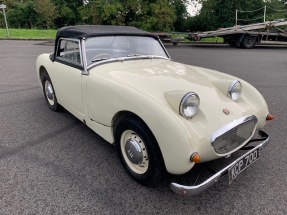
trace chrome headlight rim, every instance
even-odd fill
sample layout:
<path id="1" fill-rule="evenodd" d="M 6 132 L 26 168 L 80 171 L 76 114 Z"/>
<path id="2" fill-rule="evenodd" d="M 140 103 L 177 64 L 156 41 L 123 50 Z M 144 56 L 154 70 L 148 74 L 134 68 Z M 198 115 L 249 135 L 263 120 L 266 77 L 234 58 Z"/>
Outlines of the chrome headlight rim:
<path id="1" fill-rule="evenodd" d="M 238 80 L 233 80 L 229 86 L 228 91 L 228 97 L 232 99 L 233 101 L 237 101 L 241 98 L 242 86 L 241 82 Z M 238 86 L 239 88 L 239 89 L 237 88 Z"/>
<path id="2" fill-rule="evenodd" d="M 200 103 L 200 99 L 198 95 L 196 93 L 192 92 L 188 92 L 182 99 L 179 106 L 179 112 L 181 116 L 187 119 L 190 119 L 196 115 L 199 109 Z M 187 107 L 191 107 L 193 109 L 191 113 L 189 115 L 186 110 Z M 191 101 L 188 100 L 191 99 L 194 101 L 190 103 L 193 105 L 191 106 L 186 104 Z"/>

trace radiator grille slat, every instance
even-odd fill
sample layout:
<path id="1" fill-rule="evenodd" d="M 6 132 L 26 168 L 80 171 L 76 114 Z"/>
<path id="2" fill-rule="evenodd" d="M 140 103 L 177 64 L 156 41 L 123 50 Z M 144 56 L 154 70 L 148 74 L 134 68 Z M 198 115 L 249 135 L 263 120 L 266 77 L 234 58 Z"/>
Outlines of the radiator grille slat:
<path id="1" fill-rule="evenodd" d="M 214 148 L 215 152 L 219 154 L 225 154 L 230 152 L 244 143 L 251 138 L 257 123 L 257 119 L 254 115 L 253 117 L 249 117 L 244 120 L 240 123 L 236 124 L 235 126 L 221 134 L 216 137 L 212 143 L 211 143 Z"/>

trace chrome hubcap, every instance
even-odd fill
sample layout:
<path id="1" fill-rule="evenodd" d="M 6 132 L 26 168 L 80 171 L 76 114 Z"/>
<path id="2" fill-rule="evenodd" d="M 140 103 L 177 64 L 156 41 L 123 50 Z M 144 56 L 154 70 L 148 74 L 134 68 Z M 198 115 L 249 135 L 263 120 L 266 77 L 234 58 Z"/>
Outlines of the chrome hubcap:
<path id="1" fill-rule="evenodd" d="M 51 86 L 52 85 L 48 85 L 47 92 L 48 90 L 48 95 L 47 95 L 49 99 L 51 99 L 52 101 L 53 97 L 53 90 Z"/>
<path id="2" fill-rule="evenodd" d="M 55 97 L 53 89 L 51 83 L 47 80 L 45 83 L 45 92 L 47 99 L 50 104 L 50 105 L 54 105 L 55 101 Z"/>
<path id="3" fill-rule="evenodd" d="M 142 150 L 140 144 L 134 139 L 131 138 L 127 140 L 125 147 L 125 151 L 129 160 L 134 164 L 138 165 L 139 164 L 142 162 L 143 156 Z"/>
<path id="4" fill-rule="evenodd" d="M 148 155 L 145 144 L 141 137 L 133 131 L 131 130 L 128 130 L 124 131 L 121 137 L 121 143 L 120 141 L 121 146 L 121 150 L 123 155 L 124 160 L 131 170 L 138 174 L 143 174 L 147 171 L 149 164 L 149 160 Z"/>

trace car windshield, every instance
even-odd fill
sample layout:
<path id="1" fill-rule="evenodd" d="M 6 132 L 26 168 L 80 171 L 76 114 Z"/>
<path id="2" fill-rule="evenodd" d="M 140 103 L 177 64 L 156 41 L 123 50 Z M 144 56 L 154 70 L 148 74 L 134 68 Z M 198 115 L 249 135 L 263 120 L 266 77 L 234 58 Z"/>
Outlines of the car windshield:
<path id="1" fill-rule="evenodd" d="M 138 36 L 101 36 L 97 37 L 93 37 L 86 40 L 86 52 L 87 64 L 89 65 L 93 63 L 108 59 L 117 58 L 127 57 L 144 56 L 154 56 L 168 58 L 167 54 L 161 45 L 157 40 L 152 37 Z"/>

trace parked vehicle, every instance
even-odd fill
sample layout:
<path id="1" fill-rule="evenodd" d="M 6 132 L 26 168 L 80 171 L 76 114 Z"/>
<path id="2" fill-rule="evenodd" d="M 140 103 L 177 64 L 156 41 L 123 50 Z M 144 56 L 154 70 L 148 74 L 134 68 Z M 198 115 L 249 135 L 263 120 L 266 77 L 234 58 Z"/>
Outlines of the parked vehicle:
<path id="1" fill-rule="evenodd" d="M 259 23 L 247 25 L 237 25 L 233 27 L 227 28 L 223 28 L 213 31 L 209 31 L 203 32 L 196 34 L 189 34 L 187 38 L 194 41 L 198 41 L 203 38 L 218 37 L 223 37 L 225 43 L 227 43 L 231 46 L 235 47 L 237 46 L 242 48 L 249 49 L 253 48 L 257 44 L 283 45 L 287 45 L 287 31 L 278 27 L 287 26 L 287 21 L 283 20 L 278 20 L 276 21 L 270 21 Z"/>
<path id="2" fill-rule="evenodd" d="M 115 144 L 120 161 L 127 172 L 133 179 L 142 184 L 151 184 L 166 171 L 172 174 L 181 175 L 191 170 L 196 164 L 221 158 L 225 158 L 243 148 L 250 147 L 243 156 L 230 164 L 199 185 L 188 186 L 172 183 L 171 187 L 174 192 L 186 195 L 195 195 L 206 189 L 228 174 L 230 183 L 241 172 L 259 158 L 262 149 L 268 144 L 269 138 L 267 134 L 261 130 L 267 121 L 272 119 L 265 101 L 261 94 L 252 86 L 240 78 L 212 70 L 186 65 L 172 61 L 168 53 L 157 36 L 132 27 L 114 26 L 68 26 L 58 30 L 55 42 L 55 51 L 50 54 L 42 54 L 38 57 L 36 65 L 37 73 L 48 107 L 55 112 L 62 106 L 111 144 Z M 252 139 L 255 134 L 260 135 L 261 139 Z M 250 142 L 258 143 L 253 147 L 248 146 Z"/>

